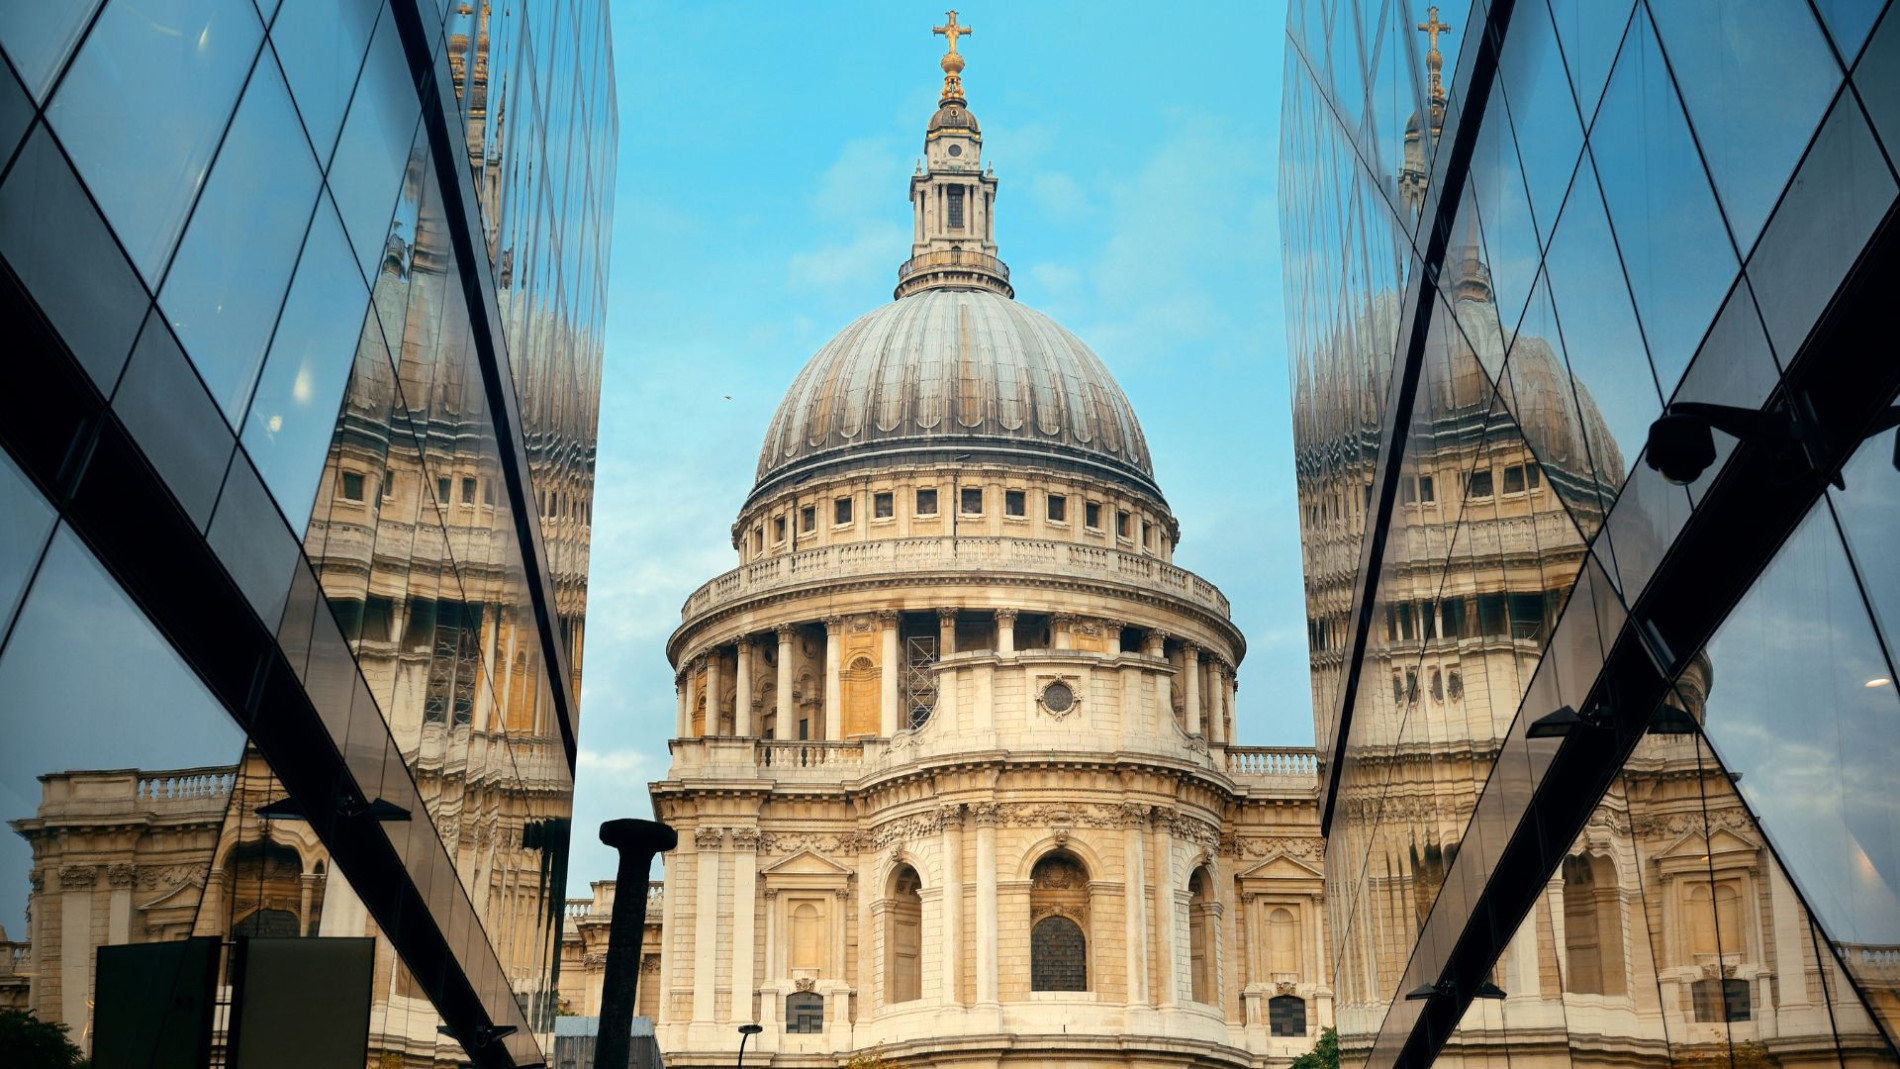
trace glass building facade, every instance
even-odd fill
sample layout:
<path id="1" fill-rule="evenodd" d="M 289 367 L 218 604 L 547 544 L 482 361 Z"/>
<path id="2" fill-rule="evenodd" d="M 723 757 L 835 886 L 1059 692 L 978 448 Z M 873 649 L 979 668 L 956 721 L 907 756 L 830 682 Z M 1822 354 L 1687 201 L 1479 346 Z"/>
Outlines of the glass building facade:
<path id="1" fill-rule="evenodd" d="M 62 1024 L 89 1049 L 100 947 L 212 937 L 374 937 L 369 1065 L 529 1065 L 550 1061 L 574 763 L 617 120 L 607 7 L 584 0 L 78 0 L 0 5 L 0 760 L 0 1002 Z"/>
<path id="2" fill-rule="evenodd" d="M 1900 1030 L 1900 569 L 1900 468 L 1891 407 L 1900 384 L 1891 295 L 1900 270 L 1900 11 L 1871 0 L 1292 0 L 1288 22 L 1281 181 L 1290 368 L 1324 826 L 1329 933 L 1342 1065 L 1895 1065 Z"/>

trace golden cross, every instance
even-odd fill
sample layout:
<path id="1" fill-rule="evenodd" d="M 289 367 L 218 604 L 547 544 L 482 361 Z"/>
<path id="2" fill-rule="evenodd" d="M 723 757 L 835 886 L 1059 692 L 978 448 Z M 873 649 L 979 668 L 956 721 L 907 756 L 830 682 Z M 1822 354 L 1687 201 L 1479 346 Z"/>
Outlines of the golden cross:
<path id="1" fill-rule="evenodd" d="M 957 22 L 957 14 L 955 10 L 947 11 L 947 25 L 933 27 L 933 34 L 946 36 L 948 43 L 948 54 L 957 54 L 957 36 L 970 34 L 974 31 L 966 26 L 960 26 Z"/>
<path id="2" fill-rule="evenodd" d="M 1440 32 L 1452 30 L 1453 26 L 1438 20 L 1438 6 L 1429 6 L 1428 11 L 1428 21 L 1417 25 L 1418 30 L 1426 32 L 1429 36 L 1429 49 L 1435 53 L 1438 49 L 1438 36 Z"/>

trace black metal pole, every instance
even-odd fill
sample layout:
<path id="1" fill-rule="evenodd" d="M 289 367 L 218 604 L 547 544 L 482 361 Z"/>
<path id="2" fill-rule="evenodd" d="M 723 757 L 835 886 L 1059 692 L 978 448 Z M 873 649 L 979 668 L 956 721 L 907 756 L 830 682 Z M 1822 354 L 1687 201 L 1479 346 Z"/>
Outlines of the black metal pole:
<path id="1" fill-rule="evenodd" d="M 626 1069 L 629 1063 L 631 1022 L 636 1001 L 651 859 L 678 846 L 678 835 L 668 824 L 636 819 L 619 819 L 601 824 L 600 841 L 618 851 L 619 859 L 601 999 L 601 1013 L 594 1060 L 596 1069 Z"/>

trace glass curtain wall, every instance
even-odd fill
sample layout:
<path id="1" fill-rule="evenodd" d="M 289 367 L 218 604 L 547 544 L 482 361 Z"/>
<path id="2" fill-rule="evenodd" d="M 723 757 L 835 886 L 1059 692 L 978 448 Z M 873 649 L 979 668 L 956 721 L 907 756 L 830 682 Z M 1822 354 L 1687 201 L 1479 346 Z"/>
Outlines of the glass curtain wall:
<path id="1" fill-rule="evenodd" d="M 0 458 L 0 810 L 0 943 L 10 944 L 4 999 L 88 1042 L 96 947 L 209 935 L 378 936 L 371 1022 L 372 1064 L 534 1064 L 551 1050 L 579 688 L 617 114 L 606 6 L 578 0 L 438 4 L 428 0 L 98 0 L 0 9 L 0 275 L 13 308 L 41 327 L 84 420 L 9 421 Z M 411 820 L 364 825 L 302 818 L 282 755 L 257 742 L 297 714 L 216 684 L 219 648 L 287 671 L 312 735 L 354 794 L 409 810 Z M 154 585 L 197 585 L 79 517 L 99 467 L 63 460 L 123 439 L 150 489 L 112 522 L 183 534 L 204 559 L 203 586 L 236 589 L 232 611 L 150 599 Z M 460 1042 L 439 999 L 516 1033 L 495 1043 Z M 339 865 L 333 850 L 361 857 L 367 841 L 400 869 Z"/>
<path id="2" fill-rule="evenodd" d="M 1881 5 L 1721 0 L 1600 4 L 1294 0 L 1288 18 L 1281 171 L 1289 355 L 1316 721 L 1328 782 L 1328 911 L 1343 1061 L 1384 1066 L 1399 1056 L 1560 741 L 1526 736 L 1530 721 L 1563 705 L 1583 709 L 1611 648 L 1736 447 L 1718 432 L 1716 462 L 1683 487 L 1642 463 L 1650 424 L 1675 400 L 1758 408 L 1770 402 L 1844 277 L 1893 212 L 1900 111 L 1900 16 Z M 1892 619 L 1881 605 L 1900 556 L 1873 532 L 1895 527 L 1896 464 L 1891 431 L 1867 441 L 1678 680 L 1665 712 L 1622 770 L 1491 969 L 1501 999 L 1477 999 L 1439 1049 L 1448 1059 L 1892 1063 L 1900 920 L 1900 790 L 1882 770 L 1896 751 Z M 1478 48 L 1488 23 L 1504 26 L 1496 52 Z"/>

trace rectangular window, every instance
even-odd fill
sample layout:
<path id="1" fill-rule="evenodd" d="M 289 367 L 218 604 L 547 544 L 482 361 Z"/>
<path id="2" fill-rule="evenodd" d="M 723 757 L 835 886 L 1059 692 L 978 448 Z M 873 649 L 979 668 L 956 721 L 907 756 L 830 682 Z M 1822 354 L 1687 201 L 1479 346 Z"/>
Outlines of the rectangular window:
<path id="1" fill-rule="evenodd" d="M 1526 490 L 1525 469 L 1522 465 L 1513 465 L 1505 468 L 1503 474 L 1503 489 L 1505 493 L 1522 493 Z"/>
<path id="2" fill-rule="evenodd" d="M 1503 594 L 1479 594 L 1478 598 L 1479 634 L 1485 637 L 1503 637 L 1510 633 L 1507 597 Z"/>
<path id="3" fill-rule="evenodd" d="M 1467 489 L 1467 497 L 1472 499 L 1489 498 L 1493 496 L 1493 477 L 1489 468 L 1473 472 L 1468 476 Z"/>
<path id="4" fill-rule="evenodd" d="M 1720 1022 L 1749 1021 L 1752 1016 L 1751 984 L 1747 981 L 1735 979 L 1706 979 L 1693 982 L 1691 986 L 1695 1019 L 1699 1022 Z"/>
<path id="5" fill-rule="evenodd" d="M 922 516 L 934 516 L 938 514 L 938 491 L 934 488 L 916 490 L 916 514 Z"/>
<path id="6" fill-rule="evenodd" d="M 1398 605 L 1399 634 L 1402 641 L 1410 641 L 1414 639 L 1414 607 L 1409 603 Z"/>
<path id="7" fill-rule="evenodd" d="M 1525 465 L 1525 472 L 1528 488 L 1534 490 L 1540 486 L 1541 480 L 1541 469 L 1536 463 Z"/>
<path id="8" fill-rule="evenodd" d="M 386 468 L 383 474 L 381 490 L 382 497 L 386 500 L 395 497 L 395 473 L 390 469 Z"/>
<path id="9" fill-rule="evenodd" d="M 446 505 L 450 503 L 451 491 L 451 480 L 445 477 L 437 479 L 437 491 L 438 503 L 442 505 Z"/>
<path id="10" fill-rule="evenodd" d="M 1142 534 L 1142 543 L 1145 548 L 1151 550 L 1155 548 L 1154 531 L 1153 527 L 1149 520 L 1144 519 L 1141 526 Z"/>
<path id="11" fill-rule="evenodd" d="M 361 638 L 367 641 L 386 642 L 392 640 L 393 603 L 391 598 L 372 595 L 365 599 L 361 627 Z"/>
<path id="12" fill-rule="evenodd" d="M 1512 618 L 1511 633 L 1514 638 L 1530 640 L 1541 640 L 1545 632 L 1545 598 L 1542 592 L 1511 594 L 1509 602 L 1509 610 Z"/>
<path id="13" fill-rule="evenodd" d="M 1419 488 L 1419 501 L 1424 504 L 1432 504 L 1435 500 L 1435 490 L 1433 477 L 1428 475 L 1421 475 L 1418 480 Z"/>
<path id="14" fill-rule="evenodd" d="M 1386 608 L 1386 641 L 1391 642 L 1397 642 L 1399 633 L 1398 628 L 1396 606 L 1388 604 Z"/>
<path id="15" fill-rule="evenodd" d="M 981 515 L 983 510 L 983 491 L 979 488 L 961 488 L 960 509 L 964 515 Z"/>
<path id="16" fill-rule="evenodd" d="M 1448 638 L 1460 638 L 1466 634 L 1465 627 L 1466 602 L 1461 597 L 1443 602 L 1441 606 L 1444 636 Z"/>
<path id="17" fill-rule="evenodd" d="M 1437 638 L 1435 606 L 1435 602 L 1427 601 L 1420 604 L 1420 630 L 1422 639 L 1429 640 Z"/>
<path id="18" fill-rule="evenodd" d="M 894 517 L 894 494 L 890 492 L 879 492 L 874 495 L 874 519 L 885 519 Z"/>
<path id="19" fill-rule="evenodd" d="M 463 477 L 461 481 L 461 493 L 460 502 L 464 505 L 472 506 L 475 500 L 476 484 L 476 479 L 469 477 Z"/>
<path id="20" fill-rule="evenodd" d="M 801 509 L 800 518 L 800 528 L 802 532 L 809 533 L 815 531 L 815 506 L 806 506 Z"/>
<path id="21" fill-rule="evenodd" d="M 1101 525 L 1101 507 L 1099 503 L 1088 501 L 1085 505 L 1085 523 L 1088 528 L 1100 530 Z"/>
<path id="22" fill-rule="evenodd" d="M 1118 510 L 1116 514 L 1116 534 L 1119 538 L 1126 539 L 1130 537 L 1130 513 Z"/>
<path id="23" fill-rule="evenodd" d="M 964 225 L 964 187 L 954 185 L 947 188 L 948 202 L 948 228 L 953 229 L 962 229 Z"/>
<path id="24" fill-rule="evenodd" d="M 1005 496 L 1005 511 L 1007 516 L 1014 517 L 1023 517 L 1026 513 L 1026 495 L 1024 491 L 1016 490 L 1007 490 Z"/>
<path id="25" fill-rule="evenodd" d="M 852 510 L 853 500 L 849 497 L 834 499 L 834 523 L 839 525 L 852 523 Z"/>
<path id="26" fill-rule="evenodd" d="M 1050 494 L 1047 498 L 1047 519 L 1051 522 L 1061 523 L 1066 522 L 1066 497 L 1062 495 Z"/>
<path id="27" fill-rule="evenodd" d="M 761 552 L 764 547 L 764 531 L 762 525 L 754 528 L 753 537 L 753 547 L 755 553 Z"/>
<path id="28" fill-rule="evenodd" d="M 495 504 L 494 479 L 490 478 L 482 481 L 482 496 L 483 504 L 491 507 Z"/>
<path id="29" fill-rule="evenodd" d="M 782 515 L 774 518 L 773 525 L 774 539 L 775 543 L 781 543 L 786 539 L 787 527 L 786 518 Z"/>
<path id="30" fill-rule="evenodd" d="M 344 499 L 361 502 L 365 499 L 365 479 L 362 473 L 345 471 L 340 473 L 340 494 Z"/>
<path id="31" fill-rule="evenodd" d="M 1411 477 L 1407 477 L 1401 480 L 1400 495 L 1401 504 L 1409 505 L 1417 503 L 1417 480 Z"/>

